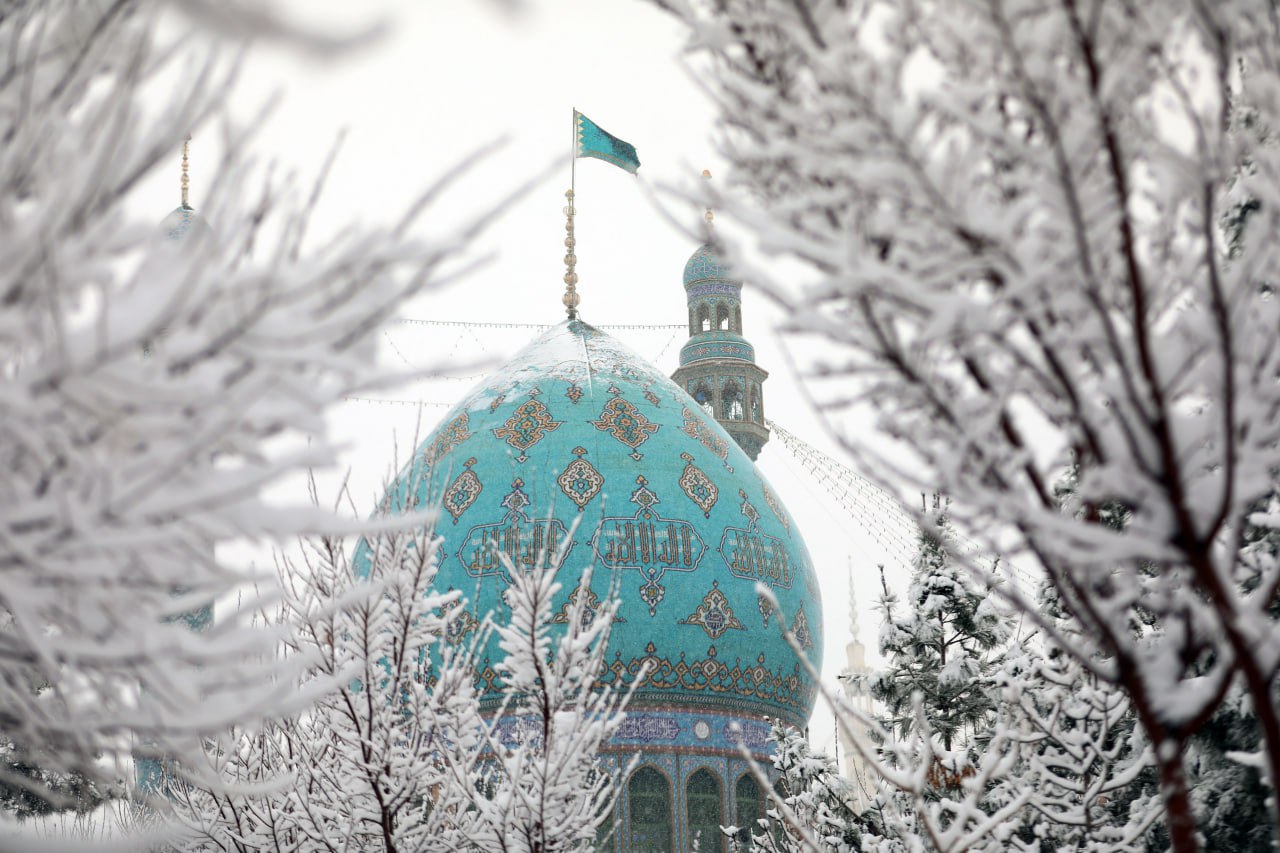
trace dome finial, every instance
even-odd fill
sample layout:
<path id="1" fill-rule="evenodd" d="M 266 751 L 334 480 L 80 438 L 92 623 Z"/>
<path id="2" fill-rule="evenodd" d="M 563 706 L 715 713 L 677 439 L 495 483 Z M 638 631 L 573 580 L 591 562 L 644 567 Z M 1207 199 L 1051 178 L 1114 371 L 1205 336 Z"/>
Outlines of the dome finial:
<path id="1" fill-rule="evenodd" d="M 580 296 L 575 289 L 578 278 L 575 269 L 576 264 L 574 224 L 574 216 L 576 212 L 574 205 L 575 191 L 571 188 L 565 192 L 567 203 L 563 210 L 566 216 L 566 235 L 564 243 L 566 248 L 564 259 L 566 266 L 566 272 L 563 278 L 566 288 L 562 300 L 570 320 L 577 319 L 577 307 L 580 302 Z"/>
<path id="2" fill-rule="evenodd" d="M 714 217 L 714 213 L 711 207 L 707 206 L 704 216 L 709 228 L 713 223 Z M 710 180 L 712 176 L 710 170 L 704 169 L 701 176 L 705 179 Z"/>
<path id="3" fill-rule="evenodd" d="M 189 202 L 189 144 L 192 138 L 188 134 L 184 140 L 182 148 L 181 171 L 180 187 L 181 193 L 181 208 L 189 210 L 191 209 Z"/>

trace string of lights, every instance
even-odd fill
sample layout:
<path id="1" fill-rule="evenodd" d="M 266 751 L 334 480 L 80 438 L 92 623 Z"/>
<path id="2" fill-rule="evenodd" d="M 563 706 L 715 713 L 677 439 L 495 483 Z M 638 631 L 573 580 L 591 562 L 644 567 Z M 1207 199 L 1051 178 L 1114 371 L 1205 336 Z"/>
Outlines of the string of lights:
<path id="1" fill-rule="evenodd" d="M 442 320 L 431 320 L 415 318 L 397 318 L 395 322 L 414 325 L 448 327 L 547 330 L 554 324 L 542 324 L 511 322 L 489 322 Z M 656 330 L 665 331 L 687 328 L 687 324 L 602 324 L 595 327 L 604 330 Z"/>
<path id="2" fill-rule="evenodd" d="M 447 408 L 453 406 L 453 402 L 445 402 L 422 400 L 392 399 L 385 399 L 354 396 L 345 396 L 344 401 L 372 404 L 423 407 L 442 407 Z"/>
<path id="3" fill-rule="evenodd" d="M 795 459 L 882 548 L 905 566 L 911 564 L 918 550 L 918 527 L 893 496 L 846 465 L 810 445 L 771 419 L 769 427 Z M 400 324 L 464 329 L 479 344 L 474 329 L 510 329 L 543 330 L 551 328 L 550 324 L 397 318 Z M 352 402 L 387 406 L 449 408 L 454 403 L 417 399 L 394 399 L 351 396 L 344 399 Z M 609 324 L 598 328 L 613 330 L 671 331 L 671 335 L 659 355 L 665 354 L 682 329 L 688 328 L 683 324 Z M 1028 573 L 1006 561 L 999 561 L 998 568 L 1008 575 L 1024 593 L 1034 589 L 1036 582 Z M 483 374 L 464 376 L 429 373 L 423 379 L 453 381 L 473 381 L 482 378 Z M 384 333 L 388 343 L 400 360 L 410 367 L 415 367 L 390 337 Z M 975 542 L 962 536 L 967 551 L 976 556 L 984 553 Z"/>
<path id="4" fill-rule="evenodd" d="M 816 481 L 823 485 L 839 504 L 865 528 L 875 541 L 909 566 L 919 548 L 916 539 L 918 528 L 890 494 L 852 469 L 810 445 L 773 421 L 768 421 L 771 430 Z M 1024 595 L 1034 592 L 1039 582 L 1029 573 L 1007 560 L 1000 560 L 992 567 L 1011 579 Z M 963 551 L 972 558 L 991 559 L 991 555 L 970 538 L 960 535 Z"/>

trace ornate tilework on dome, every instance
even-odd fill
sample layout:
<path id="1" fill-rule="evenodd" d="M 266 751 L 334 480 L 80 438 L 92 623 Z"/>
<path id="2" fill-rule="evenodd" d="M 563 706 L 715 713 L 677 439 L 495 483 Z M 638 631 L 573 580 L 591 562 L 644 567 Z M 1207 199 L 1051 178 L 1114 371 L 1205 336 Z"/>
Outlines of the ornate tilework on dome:
<path id="1" fill-rule="evenodd" d="M 466 397 L 443 420 L 389 490 L 383 509 L 440 504 L 445 510 L 437 532 L 444 538 L 438 584 L 465 591 L 473 617 L 499 610 L 510 571 L 496 555 L 504 552 L 518 571 L 535 564 L 542 552 L 563 553 L 557 613 L 573 594 L 590 603 L 591 614 L 615 584 L 622 602 L 609 646 L 607 681 L 628 684 L 648 661 L 650 668 L 630 708 L 668 716 L 632 726 L 641 741 L 659 731 L 691 746 L 706 746 L 680 714 L 749 721 L 773 715 L 803 727 L 813 706 L 814 688 L 779 629 L 797 618 L 815 664 L 821 663 L 821 611 L 808 552 L 784 508 L 744 452 L 682 389 L 609 336 L 578 320 L 549 329 Z M 478 661 L 490 703 L 498 685 L 496 637 Z M 775 611 L 761 607 L 756 584 L 767 585 L 779 601 Z M 582 589 L 582 573 L 593 564 L 590 588 Z"/>
<path id="2" fill-rule="evenodd" d="M 712 280 L 726 282 L 733 282 L 732 286 L 738 290 L 742 288 L 735 278 L 731 278 L 729 271 L 716 254 L 710 243 L 704 243 L 693 253 L 686 263 L 683 275 L 683 283 L 686 288 L 696 283 Z"/>

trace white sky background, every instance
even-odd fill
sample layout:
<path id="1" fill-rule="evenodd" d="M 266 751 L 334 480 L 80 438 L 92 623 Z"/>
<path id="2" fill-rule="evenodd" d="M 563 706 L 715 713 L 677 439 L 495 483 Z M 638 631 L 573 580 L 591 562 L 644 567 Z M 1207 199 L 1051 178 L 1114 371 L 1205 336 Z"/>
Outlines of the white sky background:
<path id="1" fill-rule="evenodd" d="M 460 180 L 443 204 L 430 209 L 416 233 L 431 241 L 556 163 L 554 176 L 505 210 L 480 238 L 476 250 L 497 255 L 486 267 L 448 290 L 428 294 L 403 310 L 404 317 L 442 320 L 553 324 L 563 319 L 564 190 L 568 187 L 571 110 L 576 107 L 610 132 L 636 145 L 642 165 L 639 179 L 598 160 L 577 162 L 577 229 L 582 319 L 595 325 L 684 323 L 687 317 L 680 273 L 699 240 L 670 223 L 644 186 L 690 185 L 703 168 L 724 173 L 713 142 L 713 107 L 681 57 L 685 34 L 677 22 L 639 0 L 541 0 L 510 16 L 495 2 L 289 0 L 283 7 L 309 26 L 334 32 L 382 21 L 389 25 L 383 38 L 339 60 L 317 61 L 270 44 L 252 51 L 233 103 L 246 118 L 270 93 L 280 94 L 279 106 L 261 130 L 255 148 L 262 157 L 312 177 L 342 129 L 348 133 L 312 225 L 317 241 L 345 223 L 391 224 L 423 189 L 465 156 L 506 136 L 509 144 Z M 882 548 L 864 525 L 841 509 L 774 437 L 758 462 L 800 524 L 824 592 L 825 672 L 832 677 L 844 664 L 849 621 L 847 576 L 852 561 L 861 612 L 862 639 L 873 656 L 879 620 L 872 608 L 879 595 L 878 563 L 887 562 L 891 580 L 905 587 L 902 550 Z M 447 411 L 445 407 L 352 402 L 334 415 L 335 433 L 345 441 L 355 494 L 371 509 L 398 445 L 401 460 L 410 453 L 419 411 L 424 434 Z M 388 329 L 380 357 L 388 368 L 420 367 L 464 377 L 495 369 L 538 332 L 525 329 L 462 329 L 401 325 Z M 766 414 L 811 444 L 841 458 L 797 387 L 771 328 L 780 318 L 760 293 L 748 289 L 744 297 L 744 331 L 770 377 L 764 386 Z M 613 333 L 669 375 L 687 334 L 686 330 Z M 376 396 L 453 404 L 476 382 L 433 380 Z M 145 185 L 141 202 L 154 208 L 157 221 L 178 203 L 177 151 L 172 176 L 157 175 Z M 192 144 L 191 203 L 199 210 L 215 141 L 197 134 Z M 669 214 L 696 228 L 702 210 L 667 199 Z M 819 743 L 829 737 L 829 715 L 816 715 L 813 730 Z M 901 521 L 887 525 L 903 537 Z"/>

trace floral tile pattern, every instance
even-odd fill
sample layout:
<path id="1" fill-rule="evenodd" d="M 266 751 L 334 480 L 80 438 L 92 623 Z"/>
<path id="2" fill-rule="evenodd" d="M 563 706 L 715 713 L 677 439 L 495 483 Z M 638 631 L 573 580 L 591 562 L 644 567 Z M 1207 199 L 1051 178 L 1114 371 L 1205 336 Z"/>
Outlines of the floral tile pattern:
<path id="1" fill-rule="evenodd" d="M 727 631 L 731 629 L 743 630 L 744 626 L 734 614 L 726 596 L 719 588 L 718 581 L 713 581 L 711 590 L 706 594 L 694 612 L 680 622 L 680 624 L 697 625 L 703 628 L 711 639 L 717 640 Z"/>
<path id="2" fill-rule="evenodd" d="M 567 466 L 557 479 L 560 489 L 574 502 L 580 513 L 594 497 L 599 494 L 604 484 L 604 478 L 590 462 L 583 458 L 588 453 L 585 448 L 578 446 L 572 451 L 577 458 Z"/>
<path id="3" fill-rule="evenodd" d="M 518 407 L 502 427 L 492 430 L 495 436 L 503 439 L 512 447 L 521 451 L 518 461 L 522 462 L 527 461 L 528 457 L 525 451 L 544 438 L 546 434 L 557 429 L 563 422 L 554 421 L 545 406 L 536 399 L 531 399 Z"/>

